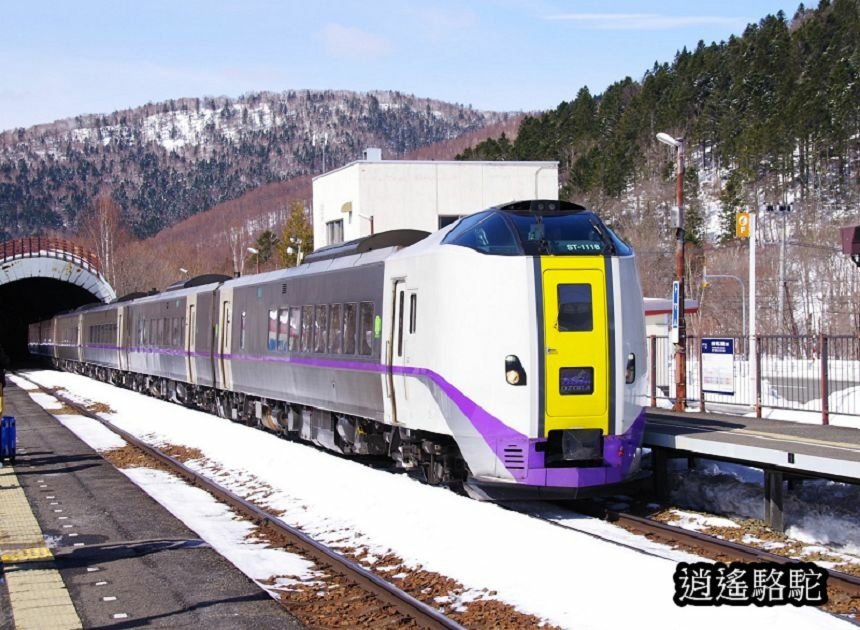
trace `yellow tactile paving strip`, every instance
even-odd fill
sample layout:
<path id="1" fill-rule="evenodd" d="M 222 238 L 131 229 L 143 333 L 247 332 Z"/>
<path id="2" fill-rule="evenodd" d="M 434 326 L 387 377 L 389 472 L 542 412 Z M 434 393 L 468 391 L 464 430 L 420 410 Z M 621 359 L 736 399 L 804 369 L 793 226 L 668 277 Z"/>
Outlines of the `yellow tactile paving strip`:
<path id="1" fill-rule="evenodd" d="M 41 530 L 12 467 L 4 466 L 0 468 L 0 558 L 9 593 L 15 630 L 42 629 L 48 630 L 75 629 L 82 627 L 70 597 L 59 573 L 53 565 L 53 556 L 45 544 Z"/>

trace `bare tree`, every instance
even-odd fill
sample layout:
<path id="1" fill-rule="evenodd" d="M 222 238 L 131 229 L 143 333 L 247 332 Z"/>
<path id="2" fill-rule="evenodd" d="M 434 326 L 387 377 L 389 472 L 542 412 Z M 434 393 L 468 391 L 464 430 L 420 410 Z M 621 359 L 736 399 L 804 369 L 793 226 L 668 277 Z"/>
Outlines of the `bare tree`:
<path id="1" fill-rule="evenodd" d="M 79 222 L 79 231 L 81 235 L 95 251 L 100 260 L 102 273 L 109 283 L 113 285 L 116 279 L 115 266 L 115 253 L 118 243 L 128 239 L 127 233 L 123 225 L 120 206 L 106 193 L 101 193 L 95 199 L 93 205 L 84 212 Z"/>

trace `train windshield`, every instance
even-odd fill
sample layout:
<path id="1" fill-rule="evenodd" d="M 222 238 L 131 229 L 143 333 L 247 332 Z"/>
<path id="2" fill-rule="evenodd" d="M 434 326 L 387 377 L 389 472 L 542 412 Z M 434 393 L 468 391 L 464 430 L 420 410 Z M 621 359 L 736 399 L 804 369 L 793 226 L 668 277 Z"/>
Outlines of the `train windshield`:
<path id="1" fill-rule="evenodd" d="M 444 238 L 443 242 L 467 247 L 486 254 L 499 255 L 612 255 L 625 256 L 633 254 L 631 248 L 614 234 L 592 211 L 580 211 L 547 213 L 527 212 L 507 212 L 491 210 L 466 217 Z"/>

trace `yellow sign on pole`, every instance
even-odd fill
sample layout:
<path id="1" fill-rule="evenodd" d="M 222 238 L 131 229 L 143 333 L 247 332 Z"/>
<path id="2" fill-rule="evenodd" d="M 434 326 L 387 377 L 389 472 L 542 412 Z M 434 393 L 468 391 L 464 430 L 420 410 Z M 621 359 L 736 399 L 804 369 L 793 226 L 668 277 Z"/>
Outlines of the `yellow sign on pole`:
<path id="1" fill-rule="evenodd" d="M 750 216 L 748 212 L 740 212 L 736 214 L 736 236 L 740 238 L 750 238 Z"/>

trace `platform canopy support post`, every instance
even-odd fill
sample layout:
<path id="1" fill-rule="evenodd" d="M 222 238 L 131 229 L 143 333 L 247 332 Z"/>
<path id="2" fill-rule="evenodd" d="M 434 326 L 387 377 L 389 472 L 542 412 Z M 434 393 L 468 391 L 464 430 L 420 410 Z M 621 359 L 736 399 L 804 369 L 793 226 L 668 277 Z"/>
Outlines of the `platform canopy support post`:
<path id="1" fill-rule="evenodd" d="M 666 502 L 669 498 L 668 475 L 669 456 L 667 450 L 659 447 L 652 450 L 653 481 L 654 485 L 654 491 L 659 501 Z"/>
<path id="2" fill-rule="evenodd" d="M 783 473 L 779 471 L 764 469 L 764 503 L 765 521 L 774 530 L 780 532 L 784 532 L 784 526 L 783 503 L 784 499 L 783 486 Z"/>

